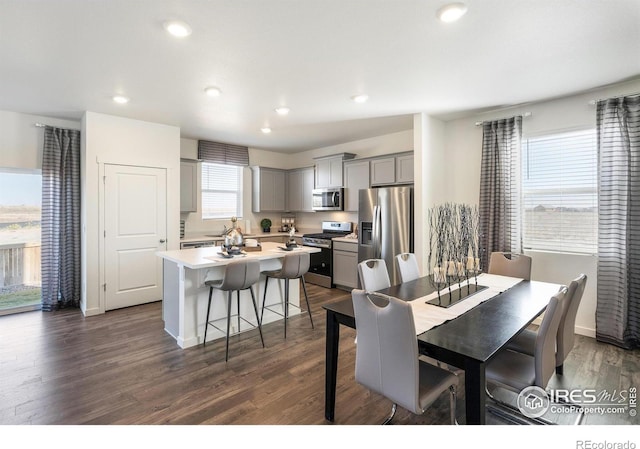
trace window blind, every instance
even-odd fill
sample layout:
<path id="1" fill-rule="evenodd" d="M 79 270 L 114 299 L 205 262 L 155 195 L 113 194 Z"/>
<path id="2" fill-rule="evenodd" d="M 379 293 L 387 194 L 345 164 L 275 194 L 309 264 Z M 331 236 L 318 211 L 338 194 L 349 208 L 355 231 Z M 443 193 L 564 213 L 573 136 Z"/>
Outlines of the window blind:
<path id="1" fill-rule="evenodd" d="M 198 142 L 198 159 L 207 162 L 219 164 L 242 166 L 248 166 L 249 162 L 248 147 L 223 143 L 200 140 Z"/>
<path id="2" fill-rule="evenodd" d="M 229 218 L 234 216 L 238 217 L 242 217 L 242 172 L 243 168 L 239 166 L 208 163 L 204 161 L 201 165 L 202 175 L 202 181 L 201 185 L 202 195 L 202 219 L 214 219 Z"/>
<path id="3" fill-rule="evenodd" d="M 523 216 L 523 245 L 525 249 L 557 251 L 562 252 L 597 253 L 597 150 L 595 129 L 591 129 L 524 139 L 522 147 L 522 194 Z"/>

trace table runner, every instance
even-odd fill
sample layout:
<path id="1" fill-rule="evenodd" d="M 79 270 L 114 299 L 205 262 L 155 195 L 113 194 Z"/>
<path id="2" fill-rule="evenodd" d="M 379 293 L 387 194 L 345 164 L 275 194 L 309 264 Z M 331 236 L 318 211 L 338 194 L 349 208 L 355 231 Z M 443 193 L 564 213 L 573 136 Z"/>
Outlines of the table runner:
<path id="1" fill-rule="evenodd" d="M 523 279 L 483 273 L 478 276 L 478 285 L 489 287 L 447 308 L 425 303 L 427 301 L 438 297 L 437 291 L 426 296 L 409 301 L 412 307 L 417 336 L 426 331 L 445 322 L 453 319 L 465 313 L 483 302 L 488 300 L 507 290 L 523 280 Z M 441 296 L 448 294 L 448 289 L 440 292 Z M 455 291 L 452 285 L 452 292 L 457 291 L 457 285 L 455 285 Z M 461 284 L 461 288 L 465 289 L 465 284 Z"/>

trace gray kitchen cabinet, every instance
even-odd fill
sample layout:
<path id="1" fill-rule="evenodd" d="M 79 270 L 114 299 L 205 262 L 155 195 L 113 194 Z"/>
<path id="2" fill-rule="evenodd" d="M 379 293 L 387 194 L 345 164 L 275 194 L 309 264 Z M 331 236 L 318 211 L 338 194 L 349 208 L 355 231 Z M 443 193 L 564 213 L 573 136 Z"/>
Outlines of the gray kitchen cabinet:
<path id="1" fill-rule="evenodd" d="M 315 158 L 315 188 L 330 188 L 343 187 L 343 161 L 355 158 L 355 154 L 349 153 L 342 153 L 340 154 L 317 158 Z"/>
<path id="2" fill-rule="evenodd" d="M 287 210 L 295 212 L 312 212 L 312 195 L 314 187 L 314 167 L 290 170 L 287 173 L 288 178 L 287 197 Z"/>
<path id="3" fill-rule="evenodd" d="M 333 282 L 337 287 L 349 289 L 357 288 L 358 284 L 357 270 L 358 258 L 358 250 L 357 239 L 352 242 L 341 242 L 333 241 Z"/>
<path id="4" fill-rule="evenodd" d="M 369 174 L 370 176 L 369 161 L 368 159 L 366 160 L 356 160 L 344 162 L 343 167 L 344 165 L 344 211 L 358 211 L 359 195 L 359 189 L 368 189 L 370 186 Z"/>
<path id="5" fill-rule="evenodd" d="M 396 183 L 400 184 L 403 183 L 414 183 L 414 160 L 413 153 L 407 154 L 396 157 L 395 167 L 396 169 Z"/>
<path id="6" fill-rule="evenodd" d="M 252 169 L 252 212 L 258 212 L 269 211 L 282 212 L 286 210 L 286 171 L 272 168 L 255 166 L 250 168 Z"/>
<path id="7" fill-rule="evenodd" d="M 198 210 L 197 203 L 197 190 L 198 168 L 198 161 L 181 160 L 180 165 L 180 212 L 195 212 Z"/>
<path id="8" fill-rule="evenodd" d="M 395 184 L 396 180 L 396 171 L 395 167 L 396 159 L 395 157 L 387 157 L 383 158 L 371 159 L 370 166 L 371 186 Z"/>

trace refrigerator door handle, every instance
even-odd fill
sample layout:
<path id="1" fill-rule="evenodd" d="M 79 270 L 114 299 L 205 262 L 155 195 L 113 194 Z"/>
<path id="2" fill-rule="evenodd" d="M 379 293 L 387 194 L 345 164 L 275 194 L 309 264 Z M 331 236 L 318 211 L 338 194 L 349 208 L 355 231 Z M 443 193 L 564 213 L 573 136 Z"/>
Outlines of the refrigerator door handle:
<path id="1" fill-rule="evenodd" d="M 374 258 L 380 258 L 381 256 L 381 213 L 380 206 L 375 206 L 374 209 L 373 232 L 374 250 Z"/>

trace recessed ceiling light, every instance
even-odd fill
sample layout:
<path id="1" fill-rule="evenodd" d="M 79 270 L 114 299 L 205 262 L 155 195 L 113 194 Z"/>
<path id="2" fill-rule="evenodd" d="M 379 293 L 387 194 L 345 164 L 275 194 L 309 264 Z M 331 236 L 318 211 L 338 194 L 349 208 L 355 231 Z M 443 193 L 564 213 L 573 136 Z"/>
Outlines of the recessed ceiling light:
<path id="1" fill-rule="evenodd" d="M 285 115 L 288 115 L 291 109 L 285 106 L 283 106 L 275 109 L 276 113 L 283 116 Z"/>
<path id="2" fill-rule="evenodd" d="M 368 99 L 368 95 L 364 94 L 358 94 L 360 95 L 355 95 L 351 97 L 352 100 L 357 103 L 365 103 Z"/>
<path id="3" fill-rule="evenodd" d="M 455 22 L 459 19 L 466 13 L 467 9 L 466 5 L 462 3 L 452 3 L 442 7 L 438 10 L 436 14 L 439 19 L 444 22 L 447 23 Z"/>
<path id="4" fill-rule="evenodd" d="M 116 95 L 112 98 L 113 100 L 113 101 L 119 104 L 124 104 L 128 103 L 130 99 L 128 97 L 121 95 Z"/>
<path id="5" fill-rule="evenodd" d="M 271 133 L 272 131 L 270 127 L 262 127 L 261 130 L 262 133 L 267 134 Z"/>
<path id="6" fill-rule="evenodd" d="M 189 36 L 192 32 L 192 31 L 189 25 L 183 22 L 179 21 L 166 21 L 164 25 L 165 30 L 175 37 L 182 38 Z"/>
<path id="7" fill-rule="evenodd" d="M 206 88 L 205 89 L 205 93 L 209 96 L 213 97 L 217 97 L 221 95 L 221 90 L 217 87 L 211 86 Z"/>

